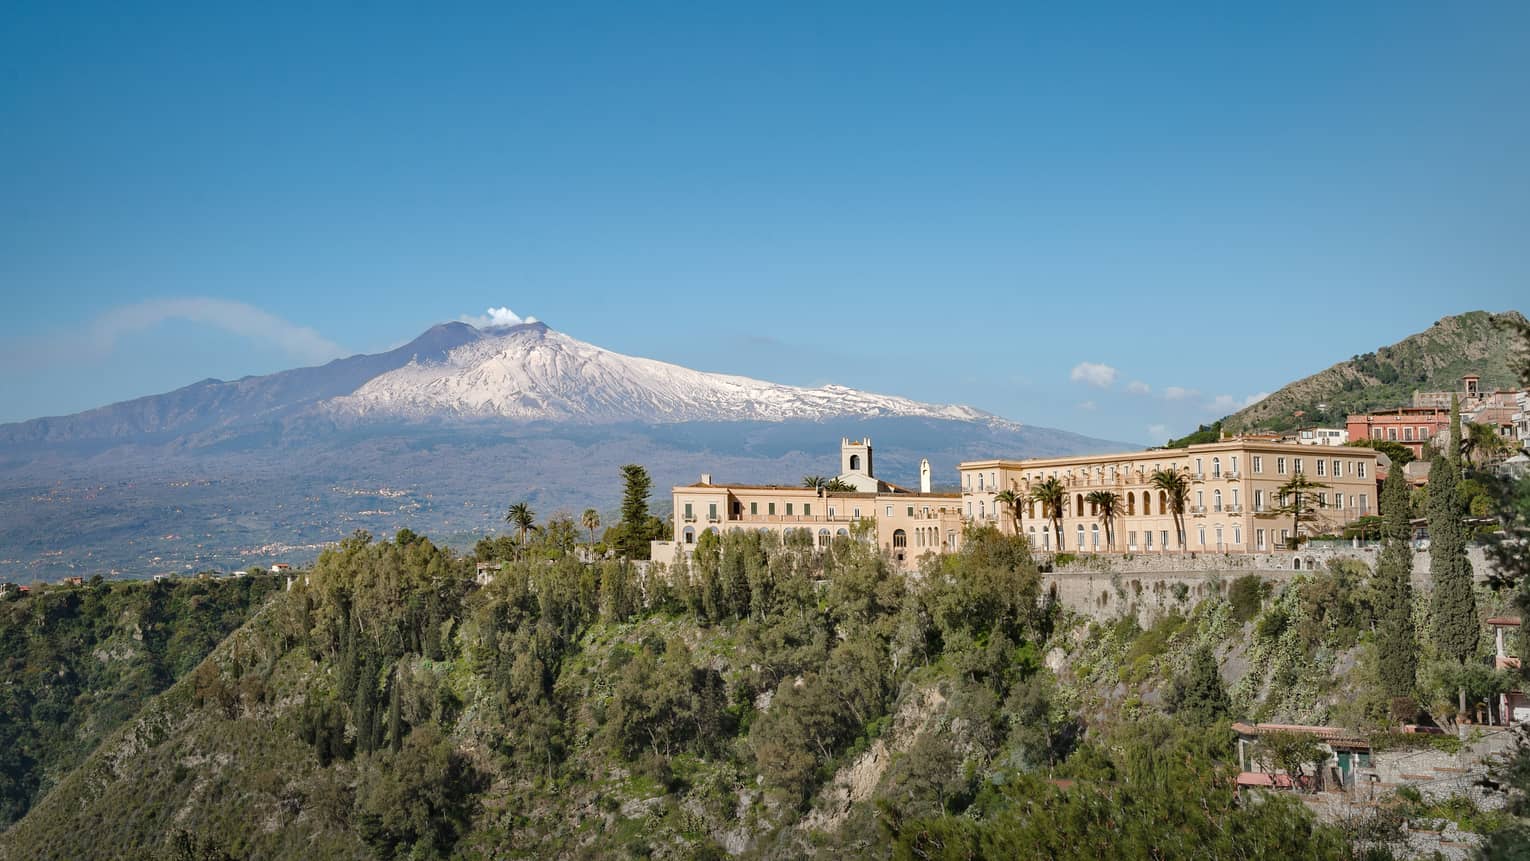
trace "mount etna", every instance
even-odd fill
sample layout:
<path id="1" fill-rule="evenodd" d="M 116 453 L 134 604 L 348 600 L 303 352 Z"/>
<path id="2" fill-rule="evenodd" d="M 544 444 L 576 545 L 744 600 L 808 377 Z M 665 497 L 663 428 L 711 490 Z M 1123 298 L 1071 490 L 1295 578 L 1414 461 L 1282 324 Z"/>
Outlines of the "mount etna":
<path id="1" fill-rule="evenodd" d="M 877 447 L 881 474 L 913 483 L 920 458 L 929 457 L 936 476 L 953 476 L 956 462 L 968 457 L 1062 455 L 1131 446 L 1015 422 L 965 406 L 936 405 L 836 386 L 805 388 L 701 371 L 614 353 L 536 323 L 483 329 L 447 322 L 392 351 L 234 381 L 208 379 L 177 390 L 74 414 L 0 426 L 0 559 L 14 579 L 234 568 L 311 558 L 320 546 L 360 528 L 385 535 L 405 526 L 464 543 L 501 527 L 503 511 L 511 500 L 528 500 L 541 515 L 592 507 L 609 511 L 619 496 L 619 466 L 643 463 L 654 477 L 656 510 L 667 508 L 666 487 L 706 471 L 734 481 L 790 481 L 805 473 L 832 472 L 840 436 L 872 436 Z"/>

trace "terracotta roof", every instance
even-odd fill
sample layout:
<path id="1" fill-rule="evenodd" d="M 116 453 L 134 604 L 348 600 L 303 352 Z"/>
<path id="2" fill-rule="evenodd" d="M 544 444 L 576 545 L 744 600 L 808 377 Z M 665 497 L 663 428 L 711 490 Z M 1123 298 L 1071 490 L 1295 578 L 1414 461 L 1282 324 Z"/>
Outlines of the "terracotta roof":
<path id="1" fill-rule="evenodd" d="M 1257 736 L 1268 733 L 1279 732 L 1287 732 L 1314 735 L 1331 744 L 1350 746 L 1369 745 L 1366 740 L 1355 735 L 1346 729 L 1338 727 L 1304 725 L 1263 723 L 1250 725 L 1242 722 L 1236 722 L 1232 724 L 1233 730 L 1241 734 Z"/>
<path id="2" fill-rule="evenodd" d="M 1521 625 L 1522 621 L 1519 617 L 1493 617 L 1486 620 L 1487 625 L 1493 627 L 1516 627 Z"/>
<path id="3" fill-rule="evenodd" d="M 1270 774 L 1258 772 L 1241 772 L 1236 779 L 1236 785 L 1240 786 L 1289 788 L 1293 785 L 1290 775 L 1280 774 Z"/>

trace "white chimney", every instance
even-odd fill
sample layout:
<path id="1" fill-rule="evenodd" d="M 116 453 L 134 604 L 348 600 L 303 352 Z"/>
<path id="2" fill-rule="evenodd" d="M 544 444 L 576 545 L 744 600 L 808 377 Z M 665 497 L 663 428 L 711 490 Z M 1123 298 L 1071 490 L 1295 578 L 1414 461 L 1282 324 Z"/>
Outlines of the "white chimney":
<path id="1" fill-rule="evenodd" d="M 711 474 L 702 472 L 700 482 L 703 485 L 711 485 Z"/>
<path id="2" fill-rule="evenodd" d="M 920 492 L 926 494 L 931 493 L 931 471 L 928 459 L 922 459 L 920 466 Z"/>

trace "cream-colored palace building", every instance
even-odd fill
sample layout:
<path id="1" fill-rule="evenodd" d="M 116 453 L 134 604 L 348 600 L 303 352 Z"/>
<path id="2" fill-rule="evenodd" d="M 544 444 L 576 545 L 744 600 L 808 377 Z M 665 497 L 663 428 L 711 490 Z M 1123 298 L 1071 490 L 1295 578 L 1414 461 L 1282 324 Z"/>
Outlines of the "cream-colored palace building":
<path id="1" fill-rule="evenodd" d="M 1316 521 L 1303 521 L 1303 535 L 1338 531 L 1343 525 L 1377 511 L 1376 451 L 1347 447 L 1319 450 L 1311 446 L 1254 438 L 1239 438 L 1185 448 L 1042 459 L 969 461 L 959 465 L 960 494 L 931 493 L 929 461 L 921 463 L 920 491 L 909 490 L 874 476 L 871 440 L 842 439 L 840 480 L 855 487 L 855 492 L 830 493 L 799 486 L 716 484 L 704 473 L 699 483 L 673 487 L 674 533 L 672 541 L 653 542 L 653 559 L 666 562 L 691 549 L 704 531 L 807 529 L 819 547 L 828 547 L 836 536 L 850 536 L 858 523 L 874 521 L 875 541 L 903 568 L 914 568 L 923 555 L 958 550 L 965 525 L 990 523 L 1009 535 L 1018 527 L 1038 552 L 1141 553 L 1180 551 L 1173 519 L 1163 494 L 1151 485 L 1151 474 L 1162 468 L 1185 474 L 1190 492 L 1184 516 L 1187 552 L 1267 552 L 1283 548 L 1292 528 L 1290 515 L 1277 515 L 1279 488 L 1299 472 L 1326 486 L 1317 490 L 1320 503 Z M 1068 490 L 1062 518 L 1063 542 L 1058 548 L 1051 521 L 1042 516 L 1041 505 L 1029 498 L 1033 488 L 1048 477 L 1056 477 Z M 1108 546 L 1104 524 L 1086 497 L 1098 489 L 1116 492 L 1121 502 L 1114 523 L 1115 547 Z M 1018 521 L 997 495 L 1007 489 L 1024 499 Z"/>
<path id="2" fill-rule="evenodd" d="M 689 551 L 702 533 L 749 529 L 780 533 L 789 529 L 808 529 L 818 547 L 828 547 L 835 537 L 849 536 L 858 524 L 875 525 L 876 542 L 902 567 L 915 567 L 919 556 L 958 549 L 965 520 L 960 514 L 961 494 L 931 492 L 928 460 L 921 463 L 920 491 L 913 491 L 875 477 L 871 440 L 842 439 L 839 480 L 855 488 L 855 492 L 826 492 L 801 486 L 716 484 L 704 473 L 699 483 L 673 487 L 674 536 L 671 542 L 653 542 L 652 558 L 669 562 L 681 548 Z"/>
<path id="3" fill-rule="evenodd" d="M 1292 527 L 1290 514 L 1277 515 L 1279 488 L 1299 473 L 1328 487 L 1316 489 L 1320 506 L 1315 519 L 1302 522 L 1303 536 L 1334 532 L 1358 518 L 1377 513 L 1377 454 L 1371 449 L 1340 447 L 1323 450 L 1310 446 L 1253 438 L 1236 438 L 1179 449 L 1158 449 L 1127 453 L 1042 459 L 973 461 L 960 464 L 963 521 L 992 524 L 1011 534 L 1016 526 L 1011 510 L 995 499 L 1006 488 L 1024 498 L 1019 527 L 1037 551 L 1148 553 L 1179 550 L 1173 517 L 1163 493 L 1152 486 L 1151 475 L 1160 468 L 1180 472 L 1189 480 L 1189 495 L 1184 516 L 1187 552 L 1264 552 L 1284 548 Z M 1035 486 L 1050 476 L 1056 478 L 1069 490 L 1062 520 L 1062 546 L 1057 548 L 1053 526 L 1030 495 Z M 1108 547 L 1103 521 L 1087 496 L 1097 490 L 1114 491 L 1120 499 L 1120 509 L 1114 521 L 1115 548 Z"/>

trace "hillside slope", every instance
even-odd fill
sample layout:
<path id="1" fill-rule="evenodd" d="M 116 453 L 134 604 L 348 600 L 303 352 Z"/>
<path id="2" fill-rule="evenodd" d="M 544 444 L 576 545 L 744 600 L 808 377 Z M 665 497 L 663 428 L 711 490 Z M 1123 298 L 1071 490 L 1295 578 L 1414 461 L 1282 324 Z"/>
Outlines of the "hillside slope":
<path id="1" fill-rule="evenodd" d="M 1369 620 L 1354 573 L 1333 573 L 1273 596 L 1261 617 L 1259 589 L 1188 603 L 1144 632 L 1129 618 L 1093 625 L 1042 602 L 1039 575 L 1022 544 L 985 530 L 919 581 L 900 577 L 854 540 L 820 554 L 809 542 L 776 544 L 752 533 L 736 533 L 664 582 L 642 582 L 618 562 L 589 567 L 566 558 L 508 563 L 488 587 L 472 586 L 472 566 L 410 533 L 385 543 L 359 536 L 321 557 L 310 580 L 283 594 L 114 734 L 0 840 L 0 860 L 124 858 L 515 858 L 928 857 L 931 843 L 974 846 L 960 856 L 1086 859 L 1179 845 L 1179 857 L 1354 857 L 1342 833 L 1314 823 L 1293 797 L 1239 807 L 1231 789 L 1233 742 L 1225 727 L 1193 723 L 1176 682 L 1207 648 L 1219 648 L 1228 694 L 1196 706 L 1256 719 L 1320 719 L 1340 703 L 1355 717 L 1386 706 L 1360 675 L 1330 686 L 1336 656 L 1362 649 Z"/>
<path id="2" fill-rule="evenodd" d="M 1457 391 L 1463 374 L 1479 374 L 1486 389 L 1512 387 L 1516 378 L 1509 365 L 1515 341 L 1508 330 L 1496 323 L 1501 318 L 1523 321 L 1525 317 L 1515 310 L 1497 314 L 1484 311 L 1473 311 L 1441 319 L 1425 331 L 1335 365 L 1287 385 L 1262 400 L 1223 419 L 1224 429 L 1230 432 L 1253 430 L 1285 431 L 1300 424 L 1343 425 L 1347 414 L 1408 404 L 1413 391 Z M 1299 410 L 1305 414 L 1299 419 L 1293 414 Z"/>

